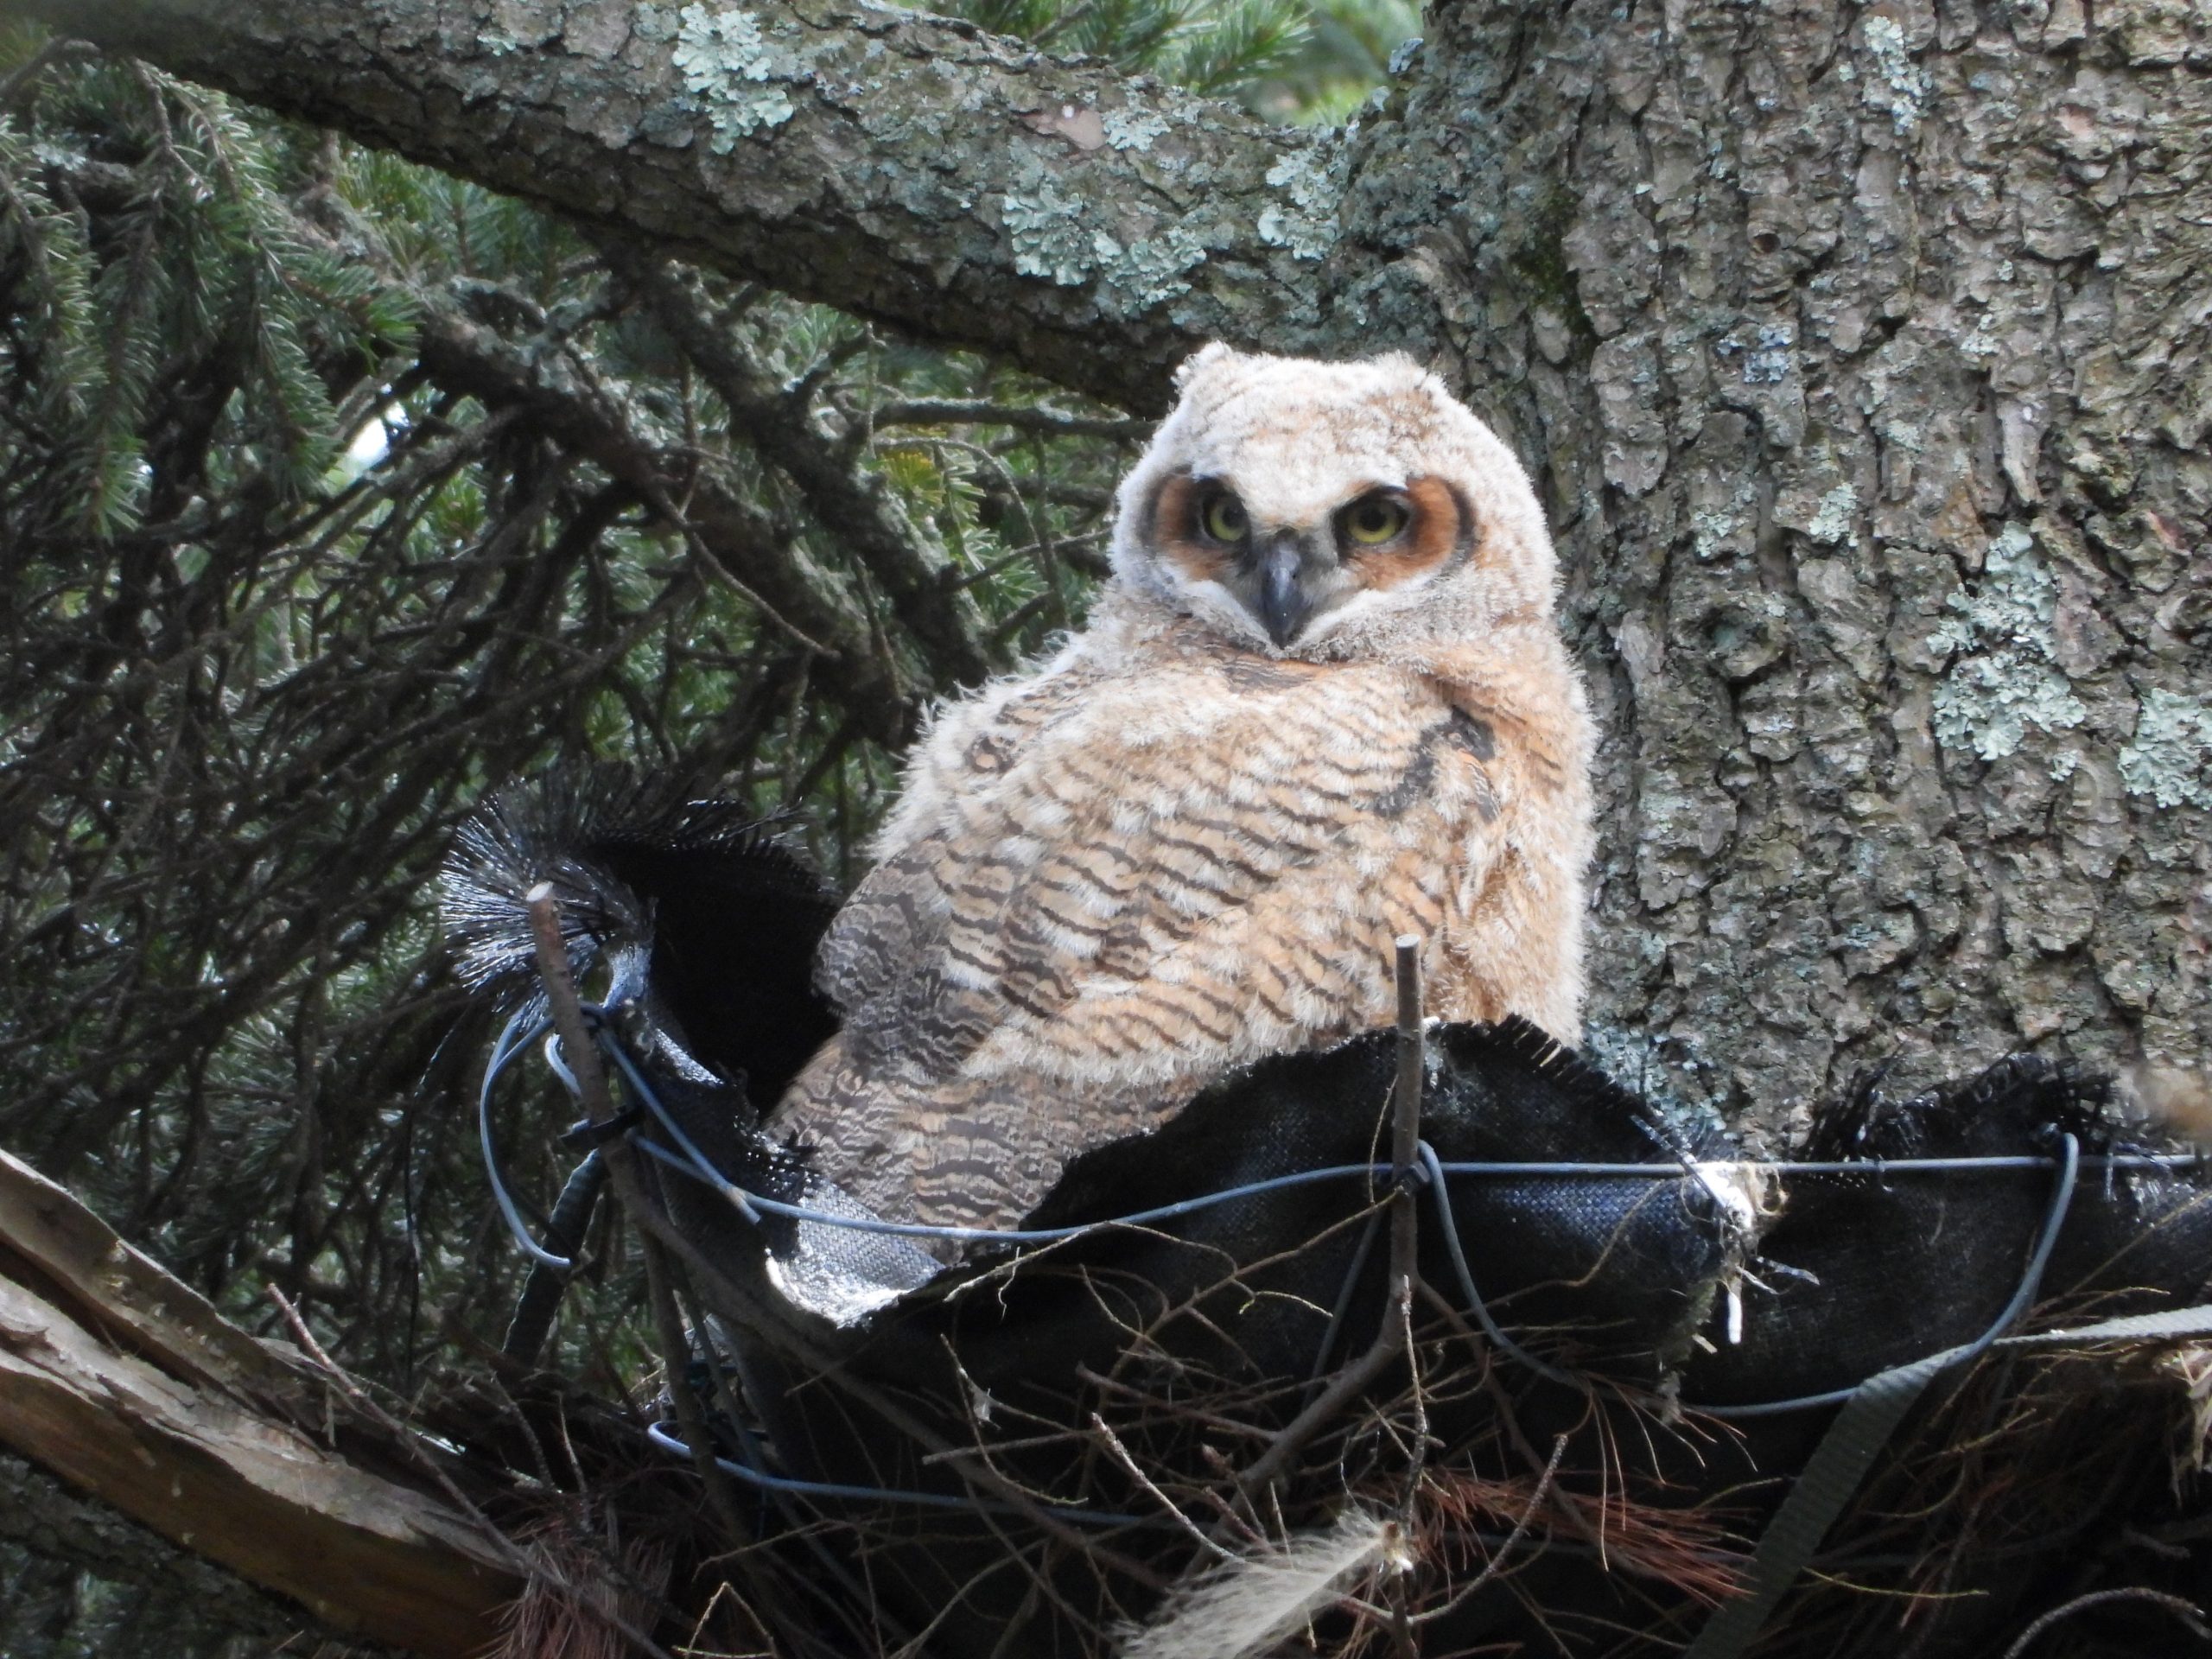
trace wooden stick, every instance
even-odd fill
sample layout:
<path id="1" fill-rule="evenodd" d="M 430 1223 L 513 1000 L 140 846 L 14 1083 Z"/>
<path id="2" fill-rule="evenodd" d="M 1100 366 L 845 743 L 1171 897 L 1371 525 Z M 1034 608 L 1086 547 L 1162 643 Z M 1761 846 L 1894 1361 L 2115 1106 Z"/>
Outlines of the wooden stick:
<path id="1" fill-rule="evenodd" d="M 1396 993 L 1396 1074 L 1393 1093 L 1392 1152 L 1395 1187 L 1391 1196 L 1390 1319 L 1399 1329 L 1395 1345 L 1405 1354 L 1410 1373 L 1416 1419 L 1412 1454 L 1403 1485 L 1398 1524 L 1405 1539 L 1416 1535 L 1413 1510 L 1424 1465 L 1427 1426 L 1419 1364 L 1411 1332 L 1412 1300 L 1418 1274 L 1418 1200 L 1412 1177 L 1418 1152 L 1426 1063 L 1424 1019 L 1417 936 L 1401 935 L 1395 941 Z M 1417 1652 L 1409 1615 L 1406 1575 L 1394 1573 L 1388 1584 L 1393 1649 L 1399 1659 L 1414 1659 Z"/>
<path id="2" fill-rule="evenodd" d="M 1395 940 L 1397 1001 L 1396 1050 L 1397 1067 L 1393 1095 L 1392 1161 L 1396 1188 L 1391 1201 L 1393 1289 L 1410 1281 L 1417 1265 L 1417 1201 L 1410 1177 L 1417 1158 L 1426 1060 L 1418 938 L 1408 935 Z"/>
<path id="3" fill-rule="evenodd" d="M 423 1448 L 340 1395 L 327 1404 L 366 1455 L 353 1464 L 321 1441 L 325 1389 L 304 1361 L 295 1365 L 221 1316 L 199 1294 L 123 1241 L 67 1192 L 0 1154 L 0 1442 L 172 1541 L 302 1605 L 330 1628 L 427 1656 L 473 1656 L 498 1640 L 499 1611 L 528 1581 L 510 1546 L 480 1531 L 474 1516 L 446 1502 L 407 1462 Z"/>
<path id="4" fill-rule="evenodd" d="M 593 1123 L 605 1122 L 613 1116 L 605 1071 L 592 1035 L 585 1025 L 560 925 L 558 904 L 551 881 L 540 881 L 524 895 L 537 964 L 565 1061 L 576 1081 L 585 1112 Z"/>
<path id="5" fill-rule="evenodd" d="M 703 1410 L 688 1380 L 690 1352 L 671 1283 L 671 1264 L 652 1232 L 642 1230 L 640 1242 L 646 1274 L 649 1304 L 670 1398 L 713 1512 L 734 1546 L 752 1541 L 734 1492 L 715 1457 Z M 586 1116 L 594 1124 L 607 1123 L 615 1114 L 595 1039 L 585 1023 L 561 930 L 557 899 L 550 881 L 540 881 L 525 896 L 538 969 L 566 1063 L 575 1081 Z M 641 1217 L 647 1202 L 631 1148 L 618 1138 L 600 1149 L 611 1183 L 629 1214 Z"/>
<path id="6" fill-rule="evenodd" d="M 1236 1479 L 1237 1496 L 1249 1503 L 1285 1472 L 1317 1433 L 1371 1384 L 1408 1346 L 1410 1340 L 1410 1305 L 1418 1274 L 1418 1207 L 1410 1176 L 1418 1157 L 1420 1114 L 1425 1068 L 1425 1039 L 1418 961 L 1419 938 L 1402 935 L 1395 941 L 1397 992 L 1397 1072 L 1392 1092 L 1392 1159 L 1396 1187 L 1390 1198 L 1391 1239 L 1388 1302 L 1382 1321 L 1368 1351 L 1338 1371 L 1325 1389 L 1268 1443 L 1260 1457 Z"/>

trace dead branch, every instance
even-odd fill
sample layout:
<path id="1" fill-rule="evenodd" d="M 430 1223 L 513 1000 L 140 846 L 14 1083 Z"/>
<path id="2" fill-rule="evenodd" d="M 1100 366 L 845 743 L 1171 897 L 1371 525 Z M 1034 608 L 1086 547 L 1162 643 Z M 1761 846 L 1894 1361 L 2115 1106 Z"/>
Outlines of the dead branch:
<path id="1" fill-rule="evenodd" d="M 1236 1479 L 1238 1495 L 1249 1503 L 1285 1473 L 1316 1434 L 1372 1384 L 1410 1345 L 1410 1306 L 1418 1282 L 1417 1192 L 1410 1183 L 1417 1154 L 1425 1052 L 1417 939 L 1403 936 L 1395 942 L 1398 1003 L 1398 1069 L 1392 1096 L 1392 1150 L 1395 1187 L 1390 1196 L 1391 1252 L 1388 1302 L 1375 1338 L 1363 1356 L 1339 1370 L 1324 1390 L 1271 1440 L 1262 1454 Z"/>
<path id="2" fill-rule="evenodd" d="M 337 1453 L 316 1429 L 327 1421 L 382 1450 L 384 1465 L 404 1469 L 410 1450 L 269 1345 L 223 1320 L 204 1300 L 122 1241 L 67 1192 L 16 1160 L 0 1154 L 0 1436 L 19 1452 L 164 1536 L 307 1608 L 321 1624 L 429 1655 L 474 1655 L 496 1637 L 498 1612 L 524 1586 L 512 1556 L 440 1497 Z"/>
<path id="3" fill-rule="evenodd" d="M 632 427 L 620 408 L 563 375 L 550 353 L 531 357 L 435 293 L 423 293 L 420 344 L 423 362 L 435 380 L 498 409 L 521 407 L 535 424 L 633 487 L 703 548 L 715 566 L 756 598 L 771 616 L 821 649 L 810 683 L 842 704 L 880 741 L 897 745 L 908 735 L 919 708 L 853 600 L 750 500 L 665 451 Z"/>
<path id="4" fill-rule="evenodd" d="M 893 614 L 922 647 L 938 677 L 948 684 L 977 684 L 1000 663 L 982 641 L 980 615 L 939 553 L 930 548 L 887 493 L 858 477 L 836 447 L 817 435 L 811 429 L 807 396 L 772 387 L 724 330 L 706 315 L 684 278 L 659 260 L 641 258 L 609 239 L 601 245 L 613 267 L 635 286 L 651 310 L 721 397 L 733 425 L 747 442 L 795 484 L 817 523 L 863 563 L 881 588 Z"/>

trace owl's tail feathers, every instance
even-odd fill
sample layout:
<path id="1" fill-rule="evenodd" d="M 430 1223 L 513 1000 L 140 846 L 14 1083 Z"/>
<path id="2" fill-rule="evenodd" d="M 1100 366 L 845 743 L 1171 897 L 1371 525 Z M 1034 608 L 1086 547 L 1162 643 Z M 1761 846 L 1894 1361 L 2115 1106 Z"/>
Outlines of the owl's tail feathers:
<path id="1" fill-rule="evenodd" d="M 603 968 L 605 1002 L 636 999 L 697 1058 L 726 1077 L 747 1079 L 750 1098 L 765 1109 L 836 1027 L 835 1014 L 812 986 L 813 954 L 837 906 L 835 892 L 752 810 L 734 802 L 684 799 L 617 768 L 553 772 L 499 793 L 459 829 L 442 869 L 442 915 L 463 982 L 512 1014 L 541 1003 L 526 896 L 542 882 L 552 885 L 572 973 L 589 996 Z"/>

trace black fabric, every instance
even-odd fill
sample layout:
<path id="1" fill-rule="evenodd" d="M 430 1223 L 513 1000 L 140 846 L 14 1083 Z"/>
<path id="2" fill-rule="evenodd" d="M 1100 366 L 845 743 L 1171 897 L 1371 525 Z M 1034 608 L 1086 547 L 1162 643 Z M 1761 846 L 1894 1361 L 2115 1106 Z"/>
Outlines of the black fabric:
<path id="1" fill-rule="evenodd" d="M 1421 1133 L 1445 1161 L 1679 1162 L 1683 1172 L 1646 1180 L 1547 1173 L 1449 1180 L 1460 1243 L 1491 1313 L 1543 1361 L 1592 1380 L 1590 1389 L 1544 1382 L 1503 1352 L 1438 1383 L 1428 1421 L 1436 1466 L 1497 1474 L 1501 1404 L 1528 1444 L 1573 1440 L 1580 1484 L 1635 1501 L 1645 1535 L 1675 1541 L 1640 1565 L 1630 1529 L 1596 1544 L 1555 1526 L 1536 1564 L 1427 1635 L 1442 1651 L 1494 1640 L 1573 1653 L 1654 1653 L 1680 1645 L 1699 1624 L 1698 1561 L 1747 1540 L 1828 1421 L 1819 1410 L 1726 1427 L 1669 1422 L 1663 1400 L 1735 1404 L 1847 1388 L 1880 1369 L 1977 1337 L 2011 1299 L 2054 1189 L 2049 1170 L 1927 1173 L 1877 1168 L 1872 1160 L 2050 1154 L 2069 1132 L 2093 1155 L 2121 1148 L 2101 1082 L 2037 1060 L 2009 1060 L 1963 1084 L 1899 1103 L 1867 1089 L 1821 1114 L 1808 1158 L 1868 1160 L 1865 1171 L 1751 1179 L 1726 1167 L 1739 1151 L 1715 1130 L 1684 1131 L 1525 1023 L 1433 1029 Z M 1157 1485 L 1217 1488 L 1313 1396 L 1314 1378 L 1370 1343 L 1383 1316 L 1386 1247 L 1364 1179 L 1293 1187 L 1048 1246 L 997 1247 L 942 1274 L 906 1242 L 787 1219 L 754 1227 L 708 1186 L 659 1169 L 656 1185 L 677 1225 L 767 1306 L 795 1287 L 825 1306 L 849 1286 L 899 1297 L 858 1325 L 836 1330 L 798 1312 L 752 1330 L 745 1308 L 718 1309 L 776 1471 L 804 1479 L 959 1497 L 972 1489 L 891 1417 L 895 1412 L 950 1446 L 990 1446 L 993 1465 L 1042 1501 L 1159 1516 L 1159 1501 L 1079 1434 L 1100 1412 Z M 530 870 L 563 869 L 582 920 L 648 964 L 616 1027 L 676 1123 L 723 1174 L 753 1192 L 853 1212 L 794 1153 L 764 1141 L 743 1082 L 786 1077 L 828 1027 L 804 968 L 830 902 L 747 826 L 698 807 L 625 819 L 512 806 L 461 862 L 467 890 L 509 893 Z M 2121 1398 L 2037 1408 L 2066 1431 L 2003 1440 L 2004 1414 L 1959 1423 L 1948 1382 L 1919 1413 L 1868 1500 L 1919 1516 L 1840 1529 L 1829 1569 L 1872 1580 L 1942 1546 L 1955 1597 L 1922 1614 L 1923 1654 L 1974 1654 L 2056 1592 L 2040 1577 L 2101 1510 L 2140 1516 L 2165 1500 L 2164 1428 Z M 884 1605 L 956 1653 L 1050 1656 L 1100 1651 L 1101 1631 L 1154 1604 L 1144 1572 L 1173 1577 L 1193 1556 L 1176 1526 L 1115 1532 L 1108 1554 L 1068 1551 L 1023 1516 L 828 1498 L 817 1503 Z M 1155 1132 L 1080 1156 L 1025 1224 L 1039 1230 L 1103 1220 L 1319 1166 L 1382 1160 L 1395 1045 L 1381 1032 L 1325 1052 L 1274 1058 L 1221 1081 Z M 2045 1281 L 2042 1319 L 2101 1316 L 2200 1300 L 2212 1265 L 2212 1210 L 2200 1174 L 2085 1170 Z M 1395 1476 L 1404 1447 L 1374 1433 L 1332 1441 L 1285 1494 L 1287 1518 L 1313 1518 Z M 1986 1503 L 1929 1509 L 1916 1474 L 1963 1438 L 2012 1448 Z M 512 984 L 527 956 L 479 900 L 462 933 L 487 984 Z M 1879 1619 L 1815 1602 L 1808 1652 L 1886 1652 Z M 1465 1302 L 1433 1208 L 1422 1203 L 1421 1275 L 1455 1303 Z M 783 1359 L 790 1324 L 836 1361 L 828 1376 Z M 1424 1341 L 1451 1338 L 1452 1327 L 1423 1307 Z M 1997 1547 L 1974 1541 L 1993 1516 L 2012 1530 Z M 1729 1340 L 1730 1289 L 1741 1295 L 1741 1340 Z"/>
<path id="2" fill-rule="evenodd" d="M 536 995 L 534 954 L 523 898 L 540 880 L 554 884 L 574 970 L 582 982 L 594 963 L 631 950 L 645 954 L 644 999 L 653 1023 L 763 1107 L 779 1099 L 798 1071 L 836 1029 L 836 1014 L 812 983 L 813 955 L 840 901 L 834 889 L 754 814 L 730 802 L 683 800 L 617 768 L 556 773 L 503 791 L 462 827 L 444 867 L 444 906 L 464 976 L 485 994 L 513 1006 Z"/>
<path id="3" fill-rule="evenodd" d="M 1744 1339 L 1690 1365 L 1684 1396 L 1719 1403 L 1821 1392 L 1974 1338 L 2005 1309 L 2052 1198 L 2056 1175 L 2043 1170 L 1876 1171 L 1859 1174 L 1788 1176 L 1785 1207 L 1762 1239 L 1760 1283 L 1746 1285 Z M 1929 1159 L 2056 1154 L 2061 1132 L 2072 1132 L 2089 1155 L 2138 1150 L 2111 1119 L 2108 1083 L 2037 1058 L 2013 1058 L 1970 1080 L 1899 1103 L 1866 1094 L 1824 1115 L 1803 1156 L 1809 1160 Z M 2042 1287 L 2054 1316 L 2068 1306 L 2103 1313 L 2199 1301 L 2212 1281 L 2212 1226 L 2202 1178 L 2194 1173 L 2093 1170 L 2084 1177 Z"/>
<path id="4" fill-rule="evenodd" d="M 763 1109 L 779 1100 L 802 1066 L 836 1029 L 835 1014 L 814 986 L 811 968 L 816 948 L 838 905 L 833 891 L 795 855 L 748 823 L 703 816 L 682 817 L 660 836 L 606 833 L 588 844 L 587 854 L 652 908 L 652 982 L 692 1052 L 713 1069 L 746 1080 L 748 1096 Z"/>

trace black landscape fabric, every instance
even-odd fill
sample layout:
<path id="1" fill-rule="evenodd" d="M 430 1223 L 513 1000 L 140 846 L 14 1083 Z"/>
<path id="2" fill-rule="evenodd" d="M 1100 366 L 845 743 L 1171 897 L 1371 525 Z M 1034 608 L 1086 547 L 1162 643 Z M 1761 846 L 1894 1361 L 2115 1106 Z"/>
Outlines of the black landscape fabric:
<path id="1" fill-rule="evenodd" d="M 2104 1081 L 2027 1058 L 1904 1102 L 1867 1087 L 1823 1111 L 1800 1160 L 1853 1169 L 1755 1168 L 1719 1128 L 1661 1111 L 1523 1022 L 1432 1029 L 1421 1133 L 1440 1162 L 1662 1166 L 1652 1173 L 1448 1174 L 1456 1261 L 1433 1191 L 1421 1194 L 1418 1307 L 1389 1306 L 1383 1174 L 1269 1188 L 1142 1226 L 1103 1225 L 1063 1242 L 979 1248 L 942 1272 L 907 1240 L 785 1217 L 752 1221 L 709 1184 L 655 1165 L 660 1202 L 739 1292 L 714 1304 L 721 1454 L 749 1474 L 843 1491 L 761 1492 L 760 1524 L 834 1552 L 871 1586 L 882 1618 L 1008 1656 L 1095 1651 L 1194 1563 L 1200 1527 L 1232 1539 L 1221 1495 L 1389 1318 L 1409 1318 L 1423 1376 L 1395 1363 L 1294 1459 L 1274 1512 L 1291 1528 L 1401 1499 L 1414 1421 L 1422 1466 L 1464 1510 L 1427 1544 L 1470 1578 L 1515 1525 L 1514 1493 L 1550 1506 L 1518 1562 L 1426 1637 L 1443 1648 L 1519 1639 L 1586 1654 L 1675 1650 L 1742 1579 L 1751 1543 L 1833 1414 L 1822 1407 L 1716 1422 L 1700 1410 L 1824 1394 L 1985 1334 L 2013 1298 L 2056 1195 L 2053 1156 L 2071 1135 L 2086 1160 L 2043 1279 L 2037 1320 L 2046 1325 L 2196 1304 L 2212 1274 L 2212 1206 L 2194 1169 L 2101 1164 L 2127 1153 Z M 659 804 L 604 783 L 503 803 L 456 854 L 450 906 L 477 980 L 518 1001 L 531 986 L 514 899 L 546 869 L 563 872 L 576 963 L 617 963 L 610 1027 L 662 1109 L 641 1136 L 697 1153 L 747 1192 L 848 1216 L 860 1212 L 758 1128 L 759 1115 L 830 1026 L 804 970 L 833 899 L 785 850 L 711 804 Z M 1832 1535 L 1819 1577 L 1758 1652 L 1887 1652 L 1896 1641 L 1897 1591 L 1944 1586 L 1915 1616 L 1916 1653 L 1975 1653 L 2077 1584 L 2056 1570 L 2084 1540 L 2192 1520 L 2171 1465 L 2188 1401 L 2176 1379 L 2117 1360 L 2084 1372 L 2063 1361 L 1993 1363 L 1930 1393 Z M 1276 1057 L 1221 1081 L 1158 1131 L 1077 1158 L 1025 1228 L 1096 1224 L 1318 1168 L 1386 1161 L 1394 1037 L 1377 1032 L 1324 1052 Z M 2197 1595 L 2201 1551 L 2177 1546 L 2137 1575 Z M 2032 1166 L 1926 1172 L 1895 1160 L 2039 1159 Z M 877 1311 L 838 1326 L 807 1313 L 851 1292 Z M 985 1458 L 1007 1486 L 982 1492 L 947 1446 Z M 2104 1651 L 2093 1619 L 2069 1621 L 2075 1651 Z M 1531 1466 L 1563 1448 L 1548 1486 Z"/>

